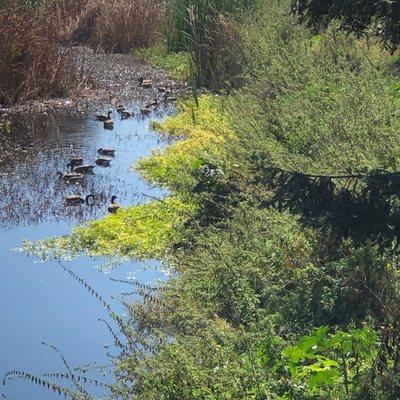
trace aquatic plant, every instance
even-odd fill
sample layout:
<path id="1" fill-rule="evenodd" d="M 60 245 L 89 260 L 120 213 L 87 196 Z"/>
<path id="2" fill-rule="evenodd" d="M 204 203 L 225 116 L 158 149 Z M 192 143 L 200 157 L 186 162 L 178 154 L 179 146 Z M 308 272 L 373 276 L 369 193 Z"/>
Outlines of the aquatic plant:
<path id="1" fill-rule="evenodd" d="M 236 0 L 232 1 L 220 0 L 171 0 L 169 22 L 165 33 L 168 51 L 190 51 L 195 69 L 195 77 L 197 85 L 218 88 L 237 83 L 241 71 L 240 52 L 241 34 L 235 19 L 244 13 L 257 7 L 259 0 Z"/>
<path id="2" fill-rule="evenodd" d="M 228 116 L 219 100 L 210 95 L 203 95 L 199 97 L 197 106 L 193 100 L 187 100 L 178 104 L 178 114 L 165 120 L 161 123 L 153 123 L 153 128 L 161 133 L 173 138 L 180 139 L 160 150 L 154 150 L 150 156 L 140 159 L 135 166 L 148 181 L 176 190 L 192 189 L 196 183 L 195 172 L 206 163 L 219 159 L 222 164 L 227 156 L 225 143 L 234 139 L 234 133 L 231 128 Z"/>
<path id="3" fill-rule="evenodd" d="M 146 204 L 121 209 L 116 213 L 108 216 L 101 220 L 90 222 L 89 224 L 77 227 L 69 236 L 38 241 L 33 243 L 25 241 L 23 250 L 41 260 L 45 260 L 53 258 L 70 259 L 84 253 L 94 257 L 105 256 L 118 261 L 128 258 L 148 259 L 157 258 L 162 258 L 168 253 L 169 249 L 181 240 L 180 229 L 195 211 L 195 206 L 191 203 L 186 203 L 183 197 L 174 196 L 163 199 L 156 199 Z"/>

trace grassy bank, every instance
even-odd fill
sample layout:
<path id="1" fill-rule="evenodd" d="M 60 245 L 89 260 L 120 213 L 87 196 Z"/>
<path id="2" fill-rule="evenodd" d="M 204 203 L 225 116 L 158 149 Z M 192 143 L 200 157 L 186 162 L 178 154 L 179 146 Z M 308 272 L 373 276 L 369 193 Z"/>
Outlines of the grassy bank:
<path id="1" fill-rule="evenodd" d="M 105 219 L 76 229 L 69 237 L 43 244 L 39 251 L 85 252 L 109 256 L 112 252 L 124 257 L 158 257 L 168 264 L 174 274 L 161 289 L 141 288 L 142 301 L 127 304 L 127 316 L 121 327 L 128 347 L 116 361 L 115 395 L 125 399 L 205 400 L 218 399 L 322 399 L 397 399 L 400 388 L 398 238 L 400 234 L 399 180 L 399 103 L 397 57 L 382 51 L 374 42 L 345 35 L 332 27 L 317 36 L 289 14 L 289 4 L 271 0 L 244 26 L 236 28 L 242 30 L 243 86 L 225 96 L 204 96 L 182 103 L 178 114 L 154 128 L 179 139 L 136 165 L 146 179 L 170 190 L 170 197 L 121 211 Z"/>

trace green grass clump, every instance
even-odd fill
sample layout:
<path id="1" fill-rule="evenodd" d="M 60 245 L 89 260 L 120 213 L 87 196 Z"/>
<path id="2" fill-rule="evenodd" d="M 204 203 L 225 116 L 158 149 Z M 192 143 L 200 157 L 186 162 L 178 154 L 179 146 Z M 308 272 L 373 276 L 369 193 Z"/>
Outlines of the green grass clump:
<path id="1" fill-rule="evenodd" d="M 240 80 L 241 66 L 240 50 L 242 34 L 237 22 L 242 19 L 244 14 L 255 10 L 261 2 L 257 0 L 172 0 L 170 6 L 170 14 L 165 33 L 167 49 L 172 52 L 185 51 L 190 53 L 193 66 L 193 80 L 198 86 L 216 89 L 238 85 Z"/>
<path id="2" fill-rule="evenodd" d="M 234 134 L 231 128 L 229 118 L 217 98 L 210 95 L 199 96 L 198 106 L 191 100 L 182 101 L 178 106 L 178 115 L 168 118 L 160 124 L 152 124 L 155 129 L 173 138 L 181 138 L 182 140 L 176 141 L 161 150 L 155 149 L 151 156 L 141 159 L 135 166 L 148 181 L 175 190 L 189 189 L 196 184 L 195 171 L 208 161 L 223 160 L 227 158 L 225 151 L 227 142 L 233 140 Z"/>
<path id="3" fill-rule="evenodd" d="M 173 246 L 181 240 L 180 230 L 185 222 L 190 219 L 195 210 L 192 205 L 177 197 L 169 197 L 164 200 L 157 200 L 141 205 L 120 209 L 116 214 L 112 214 L 104 218 L 76 228 L 70 235 L 59 238 L 45 240 L 33 243 L 25 243 L 24 249 L 29 253 L 41 259 L 58 258 L 72 258 L 84 253 L 94 257 L 107 257 L 111 259 L 146 259 L 163 258 Z"/>
<path id="4" fill-rule="evenodd" d="M 163 44 L 156 44 L 156 45 L 134 51 L 136 55 L 150 62 L 153 67 L 160 68 L 168 69 L 171 78 L 184 81 L 188 80 L 190 76 L 190 55 L 186 51 L 172 52 L 168 52 Z"/>
<path id="5" fill-rule="evenodd" d="M 209 23 L 219 14 L 234 14 L 250 9 L 259 3 L 259 0 L 173 0 L 171 5 L 170 30 L 167 34 L 167 43 L 168 49 L 175 51 L 180 50 L 187 49 L 191 41 L 196 40 L 195 35 L 206 36 Z M 193 30 L 196 26 L 197 30 Z"/>

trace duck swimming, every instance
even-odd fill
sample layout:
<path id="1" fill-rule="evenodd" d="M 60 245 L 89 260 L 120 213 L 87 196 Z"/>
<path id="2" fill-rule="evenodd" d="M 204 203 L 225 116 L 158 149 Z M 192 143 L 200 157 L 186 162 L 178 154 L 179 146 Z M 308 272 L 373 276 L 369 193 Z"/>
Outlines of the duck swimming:
<path id="1" fill-rule="evenodd" d="M 114 156 L 115 154 L 115 149 L 109 148 L 99 148 L 97 151 L 99 154 L 109 156 Z"/>
<path id="2" fill-rule="evenodd" d="M 107 129 L 111 129 L 109 130 L 113 129 L 114 124 L 113 121 L 114 120 L 108 119 L 104 121 L 104 128 Z"/>
<path id="3" fill-rule="evenodd" d="M 103 158 L 102 157 L 98 158 L 95 162 L 97 166 L 98 165 L 101 166 L 106 167 L 110 166 L 110 162 L 111 160 L 107 158 Z"/>
<path id="4" fill-rule="evenodd" d="M 117 196 L 113 195 L 111 199 L 111 201 L 109 205 L 108 206 L 108 212 L 111 213 L 115 213 L 122 207 L 119 204 L 115 203 Z"/>
<path id="5" fill-rule="evenodd" d="M 159 103 L 157 99 L 155 99 L 151 101 L 146 107 L 147 108 L 151 108 L 153 106 L 157 106 Z"/>
<path id="6" fill-rule="evenodd" d="M 80 183 L 84 179 L 84 175 L 83 174 L 75 173 L 67 173 L 63 174 L 62 172 L 57 172 L 57 176 L 58 176 L 60 180 L 63 180 L 67 182 L 74 183 Z"/>
<path id="7" fill-rule="evenodd" d="M 141 77 L 140 79 L 139 77 L 139 83 L 141 87 L 143 87 L 148 88 L 152 86 L 152 81 L 149 79 L 145 79 Z"/>
<path id="8" fill-rule="evenodd" d="M 140 111 L 143 115 L 147 115 L 151 113 L 151 109 L 150 109 L 146 107 L 145 108 L 141 108 Z"/>
<path id="9" fill-rule="evenodd" d="M 69 163 L 68 165 L 67 163 L 67 168 L 71 168 L 71 171 L 74 173 L 84 174 L 85 173 L 93 173 L 93 169 L 96 167 L 93 165 L 85 165 L 73 166 Z"/>
<path id="10" fill-rule="evenodd" d="M 108 111 L 107 115 L 103 114 L 95 114 L 95 119 L 101 121 L 106 121 L 111 119 L 112 111 Z"/>
<path id="11" fill-rule="evenodd" d="M 94 202 L 94 195 L 90 194 L 86 196 L 84 200 L 80 195 L 70 195 L 65 197 L 65 198 L 67 205 L 78 205 L 86 203 L 88 205 L 90 205 L 94 203 L 89 201 L 91 198 Z"/>
<path id="12" fill-rule="evenodd" d="M 83 160 L 84 162 L 83 158 L 79 157 L 74 157 L 72 158 L 71 159 L 69 163 L 74 167 L 75 166 L 83 165 Z"/>
<path id="13" fill-rule="evenodd" d="M 120 112 L 121 118 L 124 119 L 131 118 L 133 115 L 134 114 L 128 111 L 124 110 Z"/>

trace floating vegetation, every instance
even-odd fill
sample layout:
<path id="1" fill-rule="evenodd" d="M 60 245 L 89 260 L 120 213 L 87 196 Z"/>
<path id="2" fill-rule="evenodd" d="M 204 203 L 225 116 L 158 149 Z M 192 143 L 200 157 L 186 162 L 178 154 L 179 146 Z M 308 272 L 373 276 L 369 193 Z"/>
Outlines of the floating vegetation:
<path id="1" fill-rule="evenodd" d="M 185 202 L 180 198 L 175 196 L 164 199 L 156 200 L 149 203 L 119 210 L 117 213 L 108 216 L 101 220 L 91 222 L 86 225 L 80 226 L 73 231 L 71 235 L 58 238 L 46 239 L 35 242 L 24 242 L 23 250 L 41 260 L 58 259 L 71 259 L 83 253 L 95 257 L 103 256 L 116 259 L 127 258 L 143 259 L 148 258 L 161 258 L 167 253 L 169 248 L 181 240 L 179 230 L 195 211 L 194 205 Z"/>
<path id="2" fill-rule="evenodd" d="M 154 149 L 151 156 L 143 158 L 137 162 L 136 167 L 149 182 L 172 189 L 189 189 L 195 185 L 196 180 L 193 174 L 198 167 L 210 160 L 223 159 L 227 156 L 224 144 L 228 141 L 233 139 L 234 133 L 231 127 L 228 116 L 223 110 L 218 99 L 210 95 L 204 95 L 199 97 L 197 106 L 191 99 L 179 104 L 179 113 L 175 116 L 171 117 L 160 123 L 152 123 L 154 129 L 167 135 L 172 138 L 179 138 L 184 139 L 173 143 L 161 150 Z"/>

